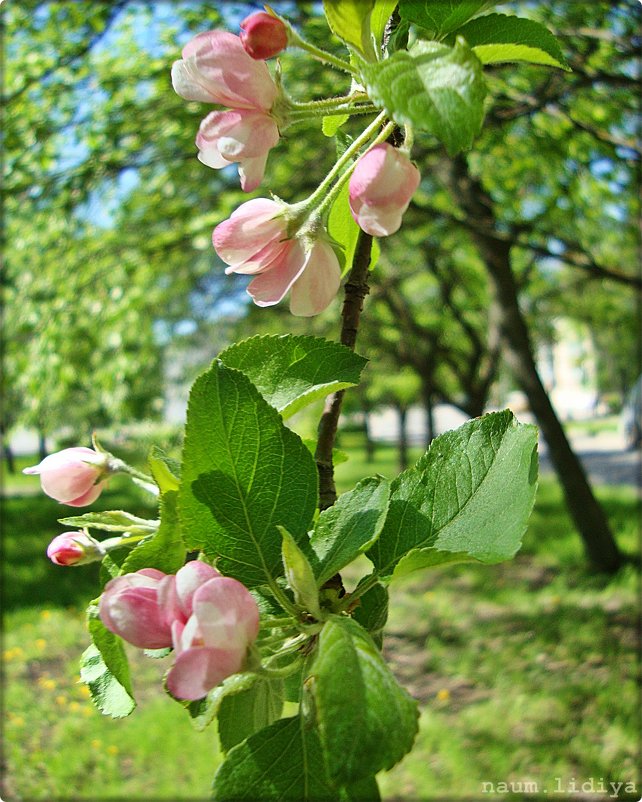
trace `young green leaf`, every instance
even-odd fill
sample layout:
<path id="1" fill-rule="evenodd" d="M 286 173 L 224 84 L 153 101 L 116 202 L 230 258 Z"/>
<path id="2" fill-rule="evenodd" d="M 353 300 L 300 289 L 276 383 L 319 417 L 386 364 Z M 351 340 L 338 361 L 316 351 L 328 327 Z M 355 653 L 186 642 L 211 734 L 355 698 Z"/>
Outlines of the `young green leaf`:
<path id="1" fill-rule="evenodd" d="M 88 527 L 104 531 L 119 532 L 125 532 L 134 535 L 140 534 L 145 535 L 154 533 L 158 526 L 158 521 L 140 518 L 125 511 L 115 510 L 117 511 L 88 512 L 78 516 L 71 516 L 58 519 L 60 523 L 80 528 Z"/>
<path id="2" fill-rule="evenodd" d="M 120 718 L 128 716 L 135 709 L 136 704 L 130 693 L 118 681 L 106 666 L 100 652 L 95 645 L 91 645 L 82 653 L 80 667 L 80 680 L 88 686 L 92 699 L 96 706 L 104 715 L 108 715 L 114 718 Z"/>
<path id="3" fill-rule="evenodd" d="M 136 705 L 133 695 L 129 666 L 121 639 L 105 628 L 98 614 L 98 600 L 91 602 L 87 610 L 88 627 L 93 643 L 82 655 L 80 670 L 81 680 L 88 685 L 94 702 L 101 712 L 114 718 L 124 717 L 130 714 Z"/>
<path id="4" fill-rule="evenodd" d="M 168 574 L 173 574 L 185 563 L 186 549 L 182 539 L 177 509 L 178 495 L 175 490 L 167 490 L 161 495 L 160 506 L 160 525 L 157 532 L 134 548 L 126 558 L 121 569 L 121 573 L 132 573 L 143 568 L 154 568 Z"/>
<path id="5" fill-rule="evenodd" d="M 418 727 L 417 703 L 397 682 L 369 635 L 357 622 L 349 618 L 334 616 L 327 621 L 319 636 L 318 650 L 306 682 L 312 698 L 328 774 L 339 786 L 355 782 L 381 770 L 391 768 L 411 749 Z"/>
<path id="6" fill-rule="evenodd" d="M 319 596 L 313 571 L 308 560 L 303 552 L 286 529 L 282 527 L 278 527 L 283 539 L 282 546 L 282 556 L 286 580 L 293 593 L 297 604 L 316 618 L 320 620 Z"/>
<path id="7" fill-rule="evenodd" d="M 425 550 L 425 567 L 436 564 L 434 552 L 449 552 L 456 561 L 466 558 L 488 563 L 495 563 L 512 557 L 518 549 L 534 501 L 537 479 L 537 431 L 534 426 L 519 424 L 509 410 L 470 421 L 458 429 L 437 437 L 416 465 L 403 473 L 392 484 L 389 512 L 381 534 L 368 554 L 382 578 L 390 577 L 401 559 L 412 552 L 408 559 L 415 569 L 422 566 L 421 555 L 413 550 Z"/>
<path id="8" fill-rule="evenodd" d="M 323 117 L 322 124 L 322 131 L 325 136 L 329 137 L 333 137 L 339 129 L 351 116 L 347 114 L 335 114 Z"/>
<path id="9" fill-rule="evenodd" d="M 243 373 L 228 367 L 217 360 L 195 383 L 190 394 L 183 457 L 181 487 L 179 493 L 179 514 L 184 539 L 188 548 L 200 548 L 215 559 L 222 573 L 236 578 L 250 588 L 268 583 L 282 574 L 281 538 L 276 525 L 285 526 L 297 542 L 306 538 L 317 505 L 318 481 L 316 467 L 309 451 L 295 433 L 285 427 L 277 411 L 267 403 Z"/>
<path id="10" fill-rule="evenodd" d="M 349 186 L 347 182 L 341 189 L 330 210 L 327 226 L 329 235 L 340 247 L 338 254 L 343 274 L 347 273 L 352 266 L 360 230 L 350 211 L 349 198 Z M 373 239 L 369 268 L 371 270 L 375 267 L 380 255 L 380 247 L 377 238 Z"/>
<path id="11" fill-rule="evenodd" d="M 302 408 L 332 392 L 357 384 L 367 360 L 346 347 L 338 343 L 310 336 L 280 335 L 265 335 L 250 338 L 234 344 L 223 351 L 218 357 L 222 363 L 245 374 L 268 402 L 279 411 L 284 419 L 289 417 Z"/>
<path id="12" fill-rule="evenodd" d="M 353 619 L 359 623 L 370 635 L 378 648 L 382 647 L 384 627 L 387 621 L 389 601 L 387 588 L 382 583 L 377 583 L 360 597 L 357 605 L 352 614 Z"/>
<path id="13" fill-rule="evenodd" d="M 570 71 L 557 39 L 545 26 L 528 19 L 501 14 L 490 14 L 471 21 L 456 32 L 466 39 L 481 62 L 485 64 L 492 63 L 522 61 L 556 67 Z"/>
<path id="14" fill-rule="evenodd" d="M 321 512 L 311 535 L 309 545 L 305 551 L 309 555 L 319 588 L 331 577 L 371 546 L 375 542 L 385 523 L 389 500 L 390 486 L 387 480 L 380 476 L 373 476 L 362 480 L 350 491 L 341 495 L 333 506 Z"/>
<path id="15" fill-rule="evenodd" d="M 354 49 L 364 58 L 369 61 L 374 61 L 376 57 L 373 45 L 370 22 L 370 16 L 375 4 L 374 0 L 342 0 L 338 2 L 334 0 L 324 0 L 323 5 L 328 24 L 333 33 Z"/>
<path id="16" fill-rule="evenodd" d="M 262 678 L 250 687 L 235 693 L 228 693 L 222 697 L 217 716 L 219 739 L 222 749 L 227 752 L 233 747 L 278 719 L 282 713 L 284 694 L 282 679 L 267 680 Z"/>
<path id="17" fill-rule="evenodd" d="M 371 14 L 371 18 L 370 22 L 372 35 L 375 41 L 376 47 L 380 48 L 382 44 L 383 38 L 387 24 L 397 4 L 398 0 L 375 0 L 374 7 Z"/>
<path id="18" fill-rule="evenodd" d="M 399 50 L 380 63 L 363 65 L 362 76 L 368 93 L 374 102 L 383 106 L 391 118 L 400 125 L 408 124 L 419 130 L 428 131 L 442 142 L 451 156 L 470 147 L 482 124 L 484 113 L 483 103 L 486 90 L 481 63 L 464 40 L 459 38 L 453 47 L 435 42 L 417 41 L 409 52 Z"/>
<path id="19" fill-rule="evenodd" d="M 152 446 L 148 458 L 148 463 L 152 476 L 158 487 L 161 494 L 168 491 L 174 490 L 178 490 L 180 482 L 179 478 L 180 470 L 180 465 L 165 455 L 161 449 L 156 446 Z"/>
<path id="20" fill-rule="evenodd" d="M 399 14 L 402 19 L 415 24 L 425 29 L 433 39 L 440 40 L 451 32 L 456 31 L 469 20 L 478 14 L 495 5 L 494 0 L 399 0 Z"/>

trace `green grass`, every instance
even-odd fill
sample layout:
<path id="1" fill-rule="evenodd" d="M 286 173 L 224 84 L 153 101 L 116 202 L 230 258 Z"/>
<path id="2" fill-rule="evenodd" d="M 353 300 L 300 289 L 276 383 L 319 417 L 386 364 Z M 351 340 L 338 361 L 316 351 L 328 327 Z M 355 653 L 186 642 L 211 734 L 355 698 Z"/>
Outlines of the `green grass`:
<path id="1" fill-rule="evenodd" d="M 379 776 L 385 800 L 456 799 L 534 799 L 533 795 L 480 794 L 481 783 L 537 782 L 554 800 L 557 777 L 563 786 L 574 781 L 640 782 L 636 759 L 638 738 L 636 633 L 638 574 L 631 563 L 611 579 L 587 572 L 580 541 L 569 521 L 558 485 L 551 478 L 542 482 L 523 549 L 513 562 L 495 566 L 463 566 L 416 574 L 394 588 L 385 651 L 398 677 L 420 702 L 422 714 L 415 750 L 390 772 Z M 68 510 L 42 496 L 13 496 L 4 501 L 4 725 L 6 770 L 2 798 L 12 800 L 205 799 L 219 758 L 214 727 L 203 733 L 194 732 L 182 708 L 164 695 L 159 681 L 171 658 L 155 662 L 130 649 L 138 708 L 127 720 L 104 719 L 94 710 L 78 680 L 78 657 L 88 643 L 81 610 L 97 589 L 94 567 L 64 569 L 51 565 L 43 554 L 49 541 L 61 529 L 54 519 Z M 601 488 L 599 493 L 622 549 L 634 555 L 637 541 L 637 503 L 633 489 Z M 352 458 L 336 470 L 342 491 L 363 476 L 377 472 L 390 476 L 397 472 L 395 448 L 379 446 L 376 463 L 367 465 L 357 435 L 345 434 L 340 445 Z M 95 507 L 124 508 L 145 515 L 145 497 L 124 480 L 116 479 Z M 639 799 L 639 792 L 618 798 Z"/>

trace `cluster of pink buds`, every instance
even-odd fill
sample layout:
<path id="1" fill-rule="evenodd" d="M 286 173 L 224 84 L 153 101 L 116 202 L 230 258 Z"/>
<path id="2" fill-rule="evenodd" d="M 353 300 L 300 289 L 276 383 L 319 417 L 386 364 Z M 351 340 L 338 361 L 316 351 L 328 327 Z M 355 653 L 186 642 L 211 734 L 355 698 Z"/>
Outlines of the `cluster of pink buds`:
<path id="1" fill-rule="evenodd" d="M 247 53 L 239 37 L 229 32 L 216 30 L 199 34 L 186 45 L 182 52 L 183 58 L 173 63 L 172 80 L 175 91 L 184 99 L 226 106 L 231 110 L 211 112 L 201 123 L 196 141 L 199 152 L 198 157 L 204 164 L 217 169 L 237 162 L 242 190 L 249 192 L 257 188 L 262 180 L 269 150 L 279 142 L 279 131 L 277 123 L 271 112 L 280 93 L 263 61 L 257 61 Z"/>
<path id="2" fill-rule="evenodd" d="M 66 505 L 77 507 L 89 505 L 99 497 L 105 485 L 104 480 L 110 472 L 107 455 L 85 447 L 72 447 L 50 455 L 37 465 L 23 469 L 23 473 L 40 475 L 41 486 L 45 494 Z"/>
<path id="3" fill-rule="evenodd" d="M 240 25 L 241 30 L 240 39 L 245 50 L 254 60 L 264 60 L 276 56 L 286 48 L 288 43 L 288 36 L 286 27 L 279 19 L 266 12 L 255 12 L 244 19 Z"/>
<path id="4" fill-rule="evenodd" d="M 225 678 L 244 669 L 249 648 L 259 633 L 259 612 L 255 601 L 247 589 L 235 579 L 222 576 L 212 567 L 200 561 L 191 561 L 184 566 L 174 575 L 167 575 L 158 570 L 149 568 L 115 578 L 107 583 L 99 603 L 100 618 L 108 629 L 139 648 L 154 649 L 173 647 L 176 658 L 166 680 L 168 689 L 176 698 L 190 700 L 200 699 Z"/>
<path id="5" fill-rule="evenodd" d="M 220 258 L 230 266 L 225 271 L 256 276 L 246 289 L 258 306 L 276 305 L 291 288 L 290 308 L 293 314 L 303 316 L 315 315 L 327 307 L 336 294 L 340 283 L 341 272 L 338 260 L 329 242 L 322 238 L 315 238 L 308 242 L 299 237 L 287 238 L 287 205 L 263 198 L 245 202 L 228 219 L 217 226 L 213 234 L 213 243 Z"/>

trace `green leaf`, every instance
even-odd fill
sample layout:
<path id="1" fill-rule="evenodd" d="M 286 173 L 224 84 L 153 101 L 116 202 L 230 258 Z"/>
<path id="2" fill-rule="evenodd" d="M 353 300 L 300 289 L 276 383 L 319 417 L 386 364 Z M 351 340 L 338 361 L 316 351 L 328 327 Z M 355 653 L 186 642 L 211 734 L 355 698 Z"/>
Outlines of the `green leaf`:
<path id="1" fill-rule="evenodd" d="M 459 28 L 476 15 L 496 4 L 488 0 L 399 0 L 399 11 L 400 17 L 425 29 L 431 37 L 438 40 Z"/>
<path id="2" fill-rule="evenodd" d="M 217 360 L 212 367 L 197 379 L 190 393 L 183 456 L 181 487 L 179 493 L 179 513 L 184 540 L 188 548 L 201 548 L 216 561 L 222 573 L 237 578 L 249 588 L 269 583 L 282 574 L 281 539 L 276 525 L 285 526 L 297 541 L 305 539 L 317 505 L 318 483 L 316 467 L 311 454 L 297 435 L 285 427 L 277 411 L 267 403 L 243 373 L 228 367 Z"/>
<path id="3" fill-rule="evenodd" d="M 465 38 L 481 62 L 485 64 L 492 63 L 521 61 L 557 67 L 567 71 L 571 71 L 555 36 L 544 25 L 528 19 L 501 14 L 491 14 L 471 21 L 457 32 Z"/>
<path id="4" fill-rule="evenodd" d="M 486 563 L 495 563 L 512 557 L 518 549 L 534 500 L 537 478 L 537 431 L 534 426 L 519 424 L 509 410 L 466 422 L 461 428 L 437 437 L 417 464 L 397 477 L 392 484 L 389 513 L 381 534 L 368 555 L 382 577 L 390 577 L 401 559 L 410 552 L 409 562 L 415 569 L 422 566 L 421 556 L 413 550 L 425 549 L 425 567 L 436 564 L 434 552 L 447 552 L 458 562 L 464 553 L 468 558 Z"/>
<path id="5" fill-rule="evenodd" d="M 277 721 L 231 749 L 215 776 L 213 786 L 213 798 L 222 802 L 230 800 L 260 800 L 264 802 L 287 800 L 294 802 L 325 802 L 339 798 L 336 789 L 327 779 L 318 734 L 315 728 L 308 726 L 301 715 Z"/>
<path id="6" fill-rule="evenodd" d="M 418 711 L 416 702 L 397 682 L 369 635 L 357 622 L 349 618 L 334 616 L 327 621 L 319 636 L 318 650 L 306 684 L 312 696 L 328 773 L 337 784 L 342 785 L 359 780 L 394 765 L 411 749 L 418 727 Z"/>
<path id="7" fill-rule="evenodd" d="M 373 62 L 376 58 L 371 35 L 370 18 L 374 4 L 374 0 L 342 0 L 338 2 L 334 0 L 324 0 L 323 5 L 328 24 L 332 32 L 368 60 Z"/>
<path id="8" fill-rule="evenodd" d="M 178 490 L 179 486 L 180 465 L 165 455 L 161 449 L 156 446 L 152 446 L 148 458 L 149 467 L 153 478 L 162 494 L 168 491 Z"/>
<path id="9" fill-rule="evenodd" d="M 327 225 L 328 232 L 333 241 L 340 246 L 338 255 L 344 276 L 352 267 L 360 229 L 352 215 L 349 203 L 349 186 L 347 182 L 341 189 L 330 210 Z M 376 265 L 380 255 L 380 247 L 377 238 L 373 238 L 369 269 L 372 270 Z"/>
<path id="10" fill-rule="evenodd" d="M 80 680 L 88 686 L 94 703 L 103 714 L 116 718 L 126 717 L 132 712 L 136 705 L 132 697 L 107 668 L 101 654 L 95 645 L 91 645 L 82 653 L 80 667 Z"/>
<path id="11" fill-rule="evenodd" d="M 309 336 L 281 335 L 266 335 L 253 337 L 234 344 L 222 352 L 219 357 L 222 363 L 245 374 L 268 402 L 279 411 L 284 418 L 288 418 L 305 406 L 337 390 L 356 385 L 367 360 L 339 343 Z"/>
<path id="12" fill-rule="evenodd" d="M 362 75 L 367 90 L 373 102 L 384 107 L 389 116 L 400 125 L 411 124 L 415 129 L 427 131 L 437 137 L 444 144 L 450 156 L 470 147 L 481 127 L 484 115 L 483 103 L 486 89 L 481 63 L 463 39 L 459 38 L 453 48 L 434 42 L 417 41 L 409 52 L 401 51 L 393 53 L 388 59 L 376 64 L 367 64 L 362 67 Z"/>
<path id="13" fill-rule="evenodd" d="M 248 690 L 259 681 L 259 675 L 253 672 L 245 672 L 232 675 L 210 691 L 205 698 L 190 702 L 183 702 L 190 715 L 194 728 L 199 731 L 204 730 L 216 717 L 223 701 L 227 696 L 241 693 Z"/>
<path id="14" fill-rule="evenodd" d="M 309 554 L 319 587 L 331 577 L 373 545 L 384 525 L 388 509 L 390 486 L 387 480 L 380 476 L 373 476 L 360 481 L 353 490 L 341 495 L 333 506 L 321 512 L 310 538 L 309 547 L 305 552 Z"/>
<path id="15" fill-rule="evenodd" d="M 167 490 L 161 495 L 160 504 L 160 525 L 157 532 L 151 537 L 141 543 L 132 550 L 122 565 L 121 574 L 132 573 L 143 568 L 154 568 L 168 574 L 173 574 L 185 563 L 186 553 L 186 548 L 182 538 L 177 510 L 178 494 L 175 490 Z"/>
<path id="16" fill-rule="evenodd" d="M 78 516 L 71 516 L 59 519 L 60 523 L 80 528 L 89 527 L 105 531 L 120 532 L 127 532 L 131 534 L 149 534 L 157 530 L 158 521 L 140 518 L 127 512 L 118 510 L 119 511 L 88 512 Z"/>
<path id="17" fill-rule="evenodd" d="M 278 679 L 256 681 L 251 687 L 232 694 L 228 693 L 223 696 L 217 715 L 219 739 L 222 749 L 226 752 L 252 735 L 276 721 L 281 716 L 284 694 L 283 681 Z"/>
<path id="18" fill-rule="evenodd" d="M 397 4 L 398 0 L 375 0 L 370 22 L 371 26 L 371 31 L 377 47 L 380 48 L 381 46 L 386 26 Z"/>
<path id="19" fill-rule="evenodd" d="M 351 116 L 347 114 L 337 114 L 335 115 L 330 115 L 323 117 L 322 124 L 322 131 L 325 136 L 329 137 L 333 137 L 339 129 Z"/>
<path id="20" fill-rule="evenodd" d="M 336 787 L 327 776 L 317 729 L 300 714 L 294 717 L 279 720 L 252 735 L 232 748 L 216 773 L 213 785 L 213 799 L 222 802 L 234 800 L 273 802 L 377 802 L 380 797 L 375 777 L 370 775 L 345 787 Z"/>
<path id="21" fill-rule="evenodd" d="M 88 685 L 94 702 L 101 712 L 114 718 L 124 717 L 130 714 L 136 705 L 133 696 L 129 666 L 121 639 L 105 628 L 98 614 L 98 605 L 97 600 L 90 604 L 87 611 L 88 627 L 93 643 L 82 655 L 80 670 L 81 680 Z"/>
<path id="22" fill-rule="evenodd" d="M 288 585 L 294 594 L 295 602 L 303 609 L 318 619 L 322 618 L 319 606 L 319 596 L 314 574 L 306 556 L 286 529 L 278 526 L 282 536 L 282 556 L 285 574 Z"/>

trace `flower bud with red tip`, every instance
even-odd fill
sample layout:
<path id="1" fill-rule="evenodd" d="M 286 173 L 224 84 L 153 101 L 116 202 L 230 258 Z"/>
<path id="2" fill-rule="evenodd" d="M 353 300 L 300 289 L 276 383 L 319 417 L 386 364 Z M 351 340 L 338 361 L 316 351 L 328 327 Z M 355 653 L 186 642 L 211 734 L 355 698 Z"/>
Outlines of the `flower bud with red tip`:
<path id="1" fill-rule="evenodd" d="M 265 12 L 255 12 L 244 19 L 241 23 L 240 39 L 246 52 L 255 60 L 264 60 L 276 56 L 286 48 L 288 43 L 287 29 L 281 20 Z"/>
<path id="2" fill-rule="evenodd" d="M 72 531 L 60 534 L 52 540 L 47 549 L 47 555 L 54 564 L 62 566 L 69 566 L 83 564 L 101 559 L 104 555 L 98 543 L 85 532 L 77 531 Z"/>

